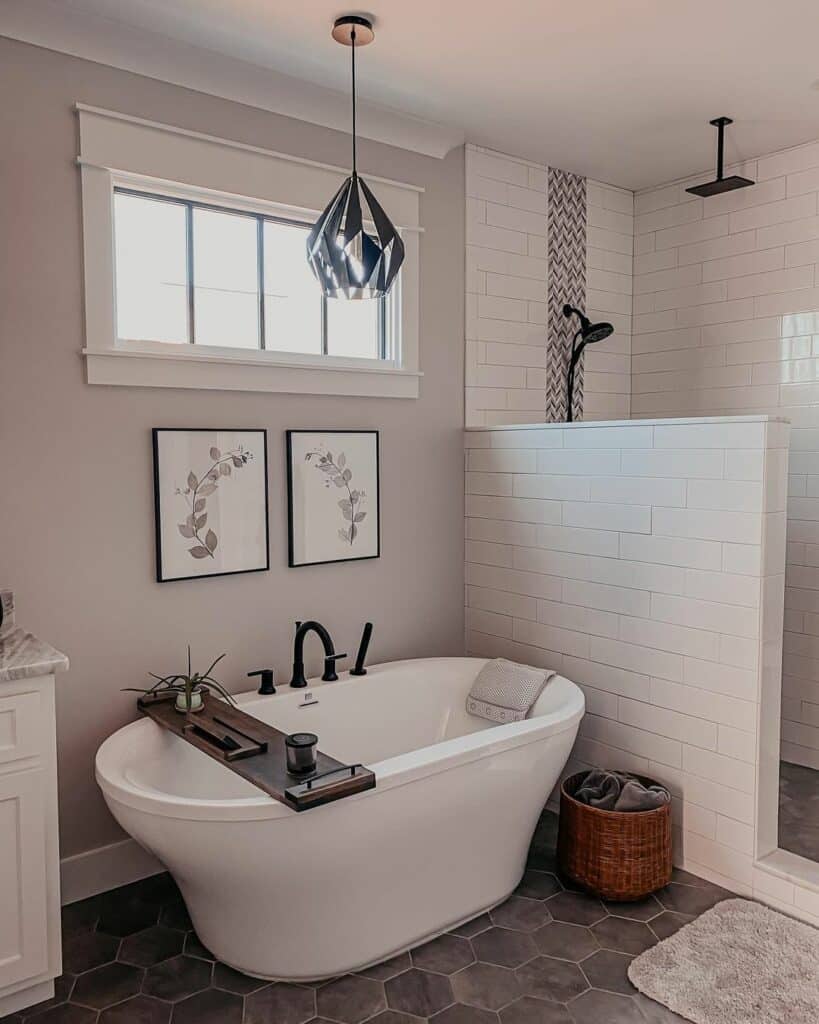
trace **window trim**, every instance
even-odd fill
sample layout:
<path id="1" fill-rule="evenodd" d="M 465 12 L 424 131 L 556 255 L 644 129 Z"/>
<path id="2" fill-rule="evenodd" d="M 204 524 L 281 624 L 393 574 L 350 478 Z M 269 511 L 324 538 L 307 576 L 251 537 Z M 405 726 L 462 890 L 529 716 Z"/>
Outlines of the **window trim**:
<path id="1" fill-rule="evenodd" d="M 171 343 L 119 341 L 116 330 L 114 240 L 114 188 L 160 195 L 278 220 L 301 223 L 315 219 L 318 213 L 309 200 L 334 193 L 345 172 L 329 166 L 110 112 L 78 105 L 80 119 L 82 200 L 87 342 L 83 349 L 88 383 L 97 384 L 382 397 L 418 398 L 421 373 L 418 367 L 419 236 L 423 229 L 416 223 L 419 188 L 386 181 L 382 189 L 386 196 L 394 195 L 408 224 L 399 226 L 407 254 L 395 288 L 400 290 L 400 301 L 388 303 L 394 317 L 392 327 L 395 350 L 388 359 L 372 359 Z M 205 145 L 223 173 L 227 164 L 237 180 L 237 192 L 212 189 L 200 179 L 209 172 L 200 148 Z M 263 168 L 265 188 L 277 191 L 281 183 L 281 200 L 252 197 L 243 178 L 257 180 Z M 146 163 L 167 174 L 172 169 L 178 180 L 144 172 Z M 212 146 L 225 148 L 213 155 Z M 135 170 L 122 170 L 130 162 Z M 294 176 L 291 163 L 300 169 Z"/>

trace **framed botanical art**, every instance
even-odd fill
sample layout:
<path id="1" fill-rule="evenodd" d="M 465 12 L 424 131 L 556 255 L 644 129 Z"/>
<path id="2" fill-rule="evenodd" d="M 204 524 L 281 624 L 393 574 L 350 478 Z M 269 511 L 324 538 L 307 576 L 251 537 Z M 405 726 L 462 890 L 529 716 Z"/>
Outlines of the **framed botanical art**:
<path id="1" fill-rule="evenodd" d="M 287 434 L 287 452 L 289 523 L 289 563 L 291 567 L 380 557 L 379 433 L 371 430 L 330 431 L 290 430 Z"/>
<path id="2" fill-rule="evenodd" d="M 269 566 L 269 552 L 266 431 L 249 430 L 153 428 L 153 446 L 157 581 L 162 582 L 267 570 Z"/>

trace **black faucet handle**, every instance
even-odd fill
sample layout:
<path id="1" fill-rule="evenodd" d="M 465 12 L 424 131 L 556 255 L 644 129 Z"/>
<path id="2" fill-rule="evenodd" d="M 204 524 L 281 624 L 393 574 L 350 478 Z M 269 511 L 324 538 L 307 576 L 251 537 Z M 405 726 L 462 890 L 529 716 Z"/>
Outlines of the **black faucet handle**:
<path id="1" fill-rule="evenodd" d="M 329 655 L 325 655 L 324 662 L 324 671 L 321 678 L 324 682 L 336 681 L 338 677 L 334 667 L 335 662 L 339 660 L 347 657 L 347 653 L 334 653 Z"/>
<path id="2" fill-rule="evenodd" d="M 259 694 L 266 695 L 275 694 L 274 673 L 272 669 L 257 670 L 247 673 L 248 677 L 261 676 L 261 684 L 258 691 Z"/>

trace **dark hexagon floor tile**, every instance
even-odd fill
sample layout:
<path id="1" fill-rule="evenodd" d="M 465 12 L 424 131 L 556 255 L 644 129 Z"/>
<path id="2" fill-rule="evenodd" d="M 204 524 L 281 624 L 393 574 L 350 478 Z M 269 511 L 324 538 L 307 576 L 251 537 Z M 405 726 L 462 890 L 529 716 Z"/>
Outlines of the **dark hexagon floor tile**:
<path id="1" fill-rule="evenodd" d="M 633 999 L 640 1009 L 644 1017 L 647 1024 L 689 1024 L 684 1018 L 670 1010 L 664 1006 L 646 997 L 639 992 Z"/>
<path id="2" fill-rule="evenodd" d="M 469 941 L 465 938 L 445 934 L 411 951 L 411 958 L 414 966 L 436 973 L 450 975 L 474 962 L 475 958 Z"/>
<path id="3" fill-rule="evenodd" d="M 602 948 L 635 955 L 642 952 L 656 944 L 655 936 L 646 923 L 621 918 L 609 917 L 590 928 Z"/>
<path id="4" fill-rule="evenodd" d="M 141 968 L 115 962 L 94 969 L 78 977 L 72 993 L 72 1002 L 100 1010 L 112 1005 L 138 993 L 141 987 L 144 973 Z"/>
<path id="5" fill-rule="evenodd" d="M 195 932 L 191 932 L 185 937 L 184 953 L 189 956 L 204 960 L 215 961 L 216 959 L 215 955 L 202 944 Z"/>
<path id="6" fill-rule="evenodd" d="M 318 1014 L 346 1024 L 358 1024 L 387 1007 L 382 983 L 359 976 L 352 975 L 339 978 L 317 991 L 316 996 Z M 411 971 L 397 977 L 394 981 L 413 973 Z M 396 1010 L 403 1008 L 395 1005 Z"/>
<path id="7" fill-rule="evenodd" d="M 586 926 L 590 926 L 603 919 L 606 915 L 606 911 L 601 902 L 595 898 L 584 894 L 569 892 L 561 892 L 548 900 L 546 904 L 553 918 L 558 921 Z"/>
<path id="8" fill-rule="evenodd" d="M 95 1024 L 97 1017 L 97 1010 L 72 1003 L 62 1003 L 47 1010 L 33 1018 L 37 1024 Z"/>
<path id="9" fill-rule="evenodd" d="M 149 967 L 168 959 L 181 953 L 185 938 L 184 933 L 160 925 L 156 925 L 123 939 L 118 954 L 118 959 L 123 962 L 144 967 Z"/>
<path id="10" fill-rule="evenodd" d="M 415 1017 L 392 1010 L 387 1010 L 378 1014 L 367 1022 L 367 1024 L 420 1024 L 419 1019 Z M 330 1024 L 332 1023 L 319 1018 L 309 1023 L 312 1024 Z"/>
<path id="11" fill-rule="evenodd" d="M 430 1018 L 430 1024 L 498 1024 L 498 1019 L 496 1013 L 469 1005 L 456 1003 L 447 1008 Z"/>
<path id="12" fill-rule="evenodd" d="M 545 904 L 539 900 L 513 895 L 504 903 L 493 909 L 490 913 L 490 917 L 495 925 L 515 930 L 531 932 L 536 930 L 551 920 L 551 915 Z"/>
<path id="13" fill-rule="evenodd" d="M 184 902 L 181 898 L 177 898 L 170 901 L 163 906 L 160 915 L 159 922 L 167 927 L 184 931 L 188 931 L 192 930 L 192 923 Z"/>
<path id="14" fill-rule="evenodd" d="M 66 972 L 74 974 L 79 974 L 111 962 L 116 958 L 120 939 L 93 931 L 74 932 L 63 940 L 63 967 Z"/>
<path id="15" fill-rule="evenodd" d="M 240 995 L 246 995 L 272 984 L 268 981 L 252 977 L 222 963 L 217 962 L 214 967 L 212 982 L 213 987 Z"/>
<path id="16" fill-rule="evenodd" d="M 683 884 L 706 888 L 713 887 L 713 883 L 688 872 L 683 869 L 674 867 L 672 871 L 671 881 Z"/>
<path id="17" fill-rule="evenodd" d="M 169 1024 L 172 1006 L 168 1003 L 145 995 L 136 995 L 103 1011 L 100 1016 L 98 1024 Z"/>
<path id="18" fill-rule="evenodd" d="M 119 889 L 110 894 L 106 894 L 102 900 L 97 928 L 99 932 L 119 937 L 124 937 L 143 930 L 157 923 L 160 907 L 157 903 L 143 901 L 133 894 L 122 893 Z"/>
<path id="19" fill-rule="evenodd" d="M 166 872 L 147 877 L 116 890 L 125 896 L 142 902 L 160 906 L 173 899 L 179 898 L 179 890 L 171 875 Z"/>
<path id="20" fill-rule="evenodd" d="M 525 996 L 504 1009 L 500 1013 L 501 1024 L 573 1024 L 566 1008 L 560 1004 L 531 997 Z"/>
<path id="21" fill-rule="evenodd" d="M 385 981 L 409 969 L 412 965 L 409 953 L 402 953 L 385 961 L 362 970 L 356 973 L 362 976 L 378 981 Z"/>
<path id="22" fill-rule="evenodd" d="M 637 1005 L 632 998 L 607 992 L 589 990 L 570 1003 L 568 1009 L 575 1024 L 645 1024 L 645 1019 Z"/>
<path id="23" fill-rule="evenodd" d="M 302 1024 L 316 1016 L 316 993 L 310 988 L 304 988 L 290 983 L 277 983 L 247 996 L 245 1000 L 245 1024 Z"/>
<path id="24" fill-rule="evenodd" d="M 144 993 L 173 1002 L 180 1000 L 209 987 L 211 983 L 212 967 L 210 962 L 184 955 L 180 955 L 149 968 L 146 972 L 143 988 Z"/>
<path id="25" fill-rule="evenodd" d="M 442 1010 L 454 1002 L 453 994 L 449 978 L 414 968 L 384 983 L 387 1001 L 390 1008 L 419 1017 L 428 1017 Z"/>
<path id="26" fill-rule="evenodd" d="M 667 938 L 676 933 L 680 928 L 694 920 L 694 916 L 676 913 L 671 911 L 667 911 L 650 920 L 649 927 L 659 940 Z"/>
<path id="27" fill-rule="evenodd" d="M 552 922 L 536 932 L 533 937 L 538 949 L 542 954 L 570 961 L 579 962 L 599 948 L 599 944 L 592 933 L 588 928 L 562 922 Z"/>
<path id="28" fill-rule="evenodd" d="M 241 996 L 216 989 L 208 989 L 182 1000 L 173 1007 L 172 1024 L 241 1024 L 243 1015 L 243 1000 Z"/>
<path id="29" fill-rule="evenodd" d="M 633 958 L 624 954 L 609 950 L 601 950 L 585 960 L 581 966 L 584 973 L 593 988 L 609 991 L 626 995 L 631 995 L 636 991 L 629 980 L 627 974 L 628 967 Z"/>
<path id="30" fill-rule="evenodd" d="M 662 912 L 662 907 L 652 894 L 643 899 L 629 902 L 617 902 L 603 901 L 604 905 L 610 914 L 617 917 L 640 921 L 648 921 Z"/>
<path id="31" fill-rule="evenodd" d="M 485 962 L 507 967 L 517 967 L 531 959 L 538 953 L 531 935 L 526 933 L 498 927 L 493 927 L 472 939 L 473 948 L 479 960 Z"/>
<path id="32" fill-rule="evenodd" d="M 516 891 L 517 895 L 535 899 L 547 899 L 561 891 L 562 887 L 556 876 L 550 873 L 534 869 L 527 869 Z"/>
<path id="33" fill-rule="evenodd" d="M 455 998 L 460 1002 L 490 1010 L 497 1010 L 516 999 L 521 993 L 520 984 L 511 969 L 487 963 L 475 963 L 454 975 L 450 978 Z"/>
<path id="34" fill-rule="evenodd" d="M 530 846 L 527 862 L 527 866 L 541 870 L 552 871 L 556 865 L 556 854 L 558 823 L 557 814 L 546 813 L 541 816 L 536 827 Z"/>
<path id="35" fill-rule="evenodd" d="M 564 960 L 541 956 L 518 968 L 515 973 L 524 995 L 560 1002 L 566 1002 L 577 996 L 589 987 L 587 980 L 577 965 Z"/>
<path id="36" fill-rule="evenodd" d="M 679 884 L 673 882 L 654 894 L 665 909 L 681 913 L 693 915 L 699 915 L 723 900 L 729 898 L 732 894 L 715 886 L 701 887 Z"/>
<path id="37" fill-rule="evenodd" d="M 484 913 L 474 918 L 455 928 L 450 930 L 450 934 L 470 938 L 491 927 L 492 923 L 488 913 Z"/>
<path id="38" fill-rule="evenodd" d="M 82 931 L 91 930 L 95 928 L 100 912 L 100 899 L 97 895 L 87 899 L 63 906 L 61 913 L 61 923 L 63 937 Z"/>

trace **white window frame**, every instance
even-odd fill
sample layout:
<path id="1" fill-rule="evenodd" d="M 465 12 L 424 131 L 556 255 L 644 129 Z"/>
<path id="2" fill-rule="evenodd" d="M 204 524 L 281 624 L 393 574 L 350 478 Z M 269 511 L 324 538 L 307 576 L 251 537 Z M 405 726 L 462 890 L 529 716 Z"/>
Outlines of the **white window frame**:
<path id="1" fill-rule="evenodd" d="M 421 373 L 418 359 L 419 285 L 419 200 L 422 188 L 367 175 L 376 188 L 379 200 L 397 225 L 405 245 L 405 259 L 396 286 L 399 300 L 389 303 L 395 320 L 389 325 L 391 348 L 388 359 L 368 359 L 142 341 L 121 341 L 117 335 L 114 230 L 114 188 L 119 187 L 197 201 L 304 223 L 315 218 L 348 173 L 338 168 L 77 103 L 80 132 L 86 333 L 84 355 L 88 384 L 209 389 L 377 397 L 418 398 Z"/>

